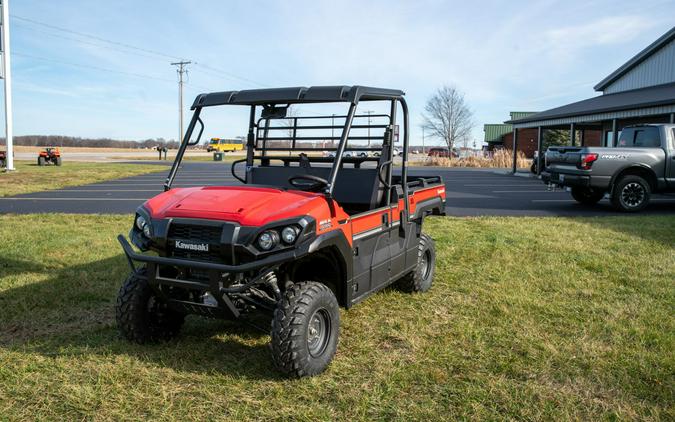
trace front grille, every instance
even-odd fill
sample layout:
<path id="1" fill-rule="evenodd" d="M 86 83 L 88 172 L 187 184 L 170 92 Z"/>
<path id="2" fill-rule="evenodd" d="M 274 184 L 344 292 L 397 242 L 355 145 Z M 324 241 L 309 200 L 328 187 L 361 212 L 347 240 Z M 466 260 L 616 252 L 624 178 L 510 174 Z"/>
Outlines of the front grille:
<path id="1" fill-rule="evenodd" d="M 222 231 L 222 226 L 200 225 L 173 223 L 170 226 L 168 236 L 172 239 L 178 239 L 195 242 L 200 242 L 212 244 L 213 243 L 220 243 Z"/>
<path id="2" fill-rule="evenodd" d="M 221 243 L 221 237 L 223 230 L 223 225 L 206 225 L 188 224 L 173 222 L 169 228 L 167 243 L 167 250 L 168 256 L 183 259 L 227 264 L 230 259 L 225 259 L 230 255 Z M 188 250 L 175 248 L 175 243 L 177 240 L 199 244 L 204 243 L 209 245 L 209 251 L 202 251 Z"/>

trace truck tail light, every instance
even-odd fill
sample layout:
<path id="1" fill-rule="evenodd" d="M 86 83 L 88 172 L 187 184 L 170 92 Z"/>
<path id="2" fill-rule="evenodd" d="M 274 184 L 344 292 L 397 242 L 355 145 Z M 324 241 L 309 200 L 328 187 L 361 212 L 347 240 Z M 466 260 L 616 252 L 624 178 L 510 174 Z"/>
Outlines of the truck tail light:
<path id="1" fill-rule="evenodd" d="M 581 159 L 580 168 L 585 170 L 589 170 L 594 162 L 598 159 L 598 154 L 596 153 L 589 153 L 587 154 L 583 154 L 581 155 Z"/>

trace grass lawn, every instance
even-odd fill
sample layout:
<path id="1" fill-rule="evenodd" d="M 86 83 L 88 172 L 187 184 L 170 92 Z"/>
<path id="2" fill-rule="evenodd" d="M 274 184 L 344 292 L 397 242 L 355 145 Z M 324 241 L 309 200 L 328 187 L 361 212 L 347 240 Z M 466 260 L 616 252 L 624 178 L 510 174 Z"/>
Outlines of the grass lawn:
<path id="1" fill-rule="evenodd" d="M 342 330 L 337 356 L 327 373 L 311 379 L 284 380 L 273 369 L 267 348 L 268 336 L 244 325 L 190 317 L 177 341 L 151 346 L 132 345 L 119 338 L 114 324 L 113 303 L 128 267 L 113 236 L 127 232 L 132 218 L 120 216 L 39 215 L 0 217 L 0 420 L 129 420 L 150 419 L 183 420 L 361 420 L 548 419 L 620 419 L 673 420 L 675 397 L 675 217 L 655 217 L 430 219 L 425 229 L 436 239 L 438 254 L 436 279 L 430 293 L 409 295 L 391 288 L 342 313 Z"/>
<path id="2" fill-rule="evenodd" d="M 168 170 L 163 166 L 142 164 L 100 163 L 74 162 L 65 162 L 59 167 L 51 165 L 42 167 L 32 162 L 22 161 L 15 161 L 16 172 L 0 172 L 0 197 L 33 192 L 57 189 L 64 187 L 98 182 L 117 178 L 126 177 L 147 173 Z"/>

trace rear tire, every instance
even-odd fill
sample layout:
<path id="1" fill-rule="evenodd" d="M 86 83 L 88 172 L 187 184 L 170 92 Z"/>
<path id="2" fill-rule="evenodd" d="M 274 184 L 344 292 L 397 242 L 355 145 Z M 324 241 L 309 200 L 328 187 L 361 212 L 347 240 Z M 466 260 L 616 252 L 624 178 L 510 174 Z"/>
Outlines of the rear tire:
<path id="1" fill-rule="evenodd" d="M 651 188 L 648 182 L 641 177 L 633 175 L 628 175 L 619 180 L 614 187 L 611 199 L 612 206 L 618 211 L 627 212 L 637 212 L 643 210 L 649 203 L 651 192 Z"/>
<path id="2" fill-rule="evenodd" d="M 45 158 L 40 156 L 39 158 L 38 156 L 38 166 L 43 166 L 47 163 L 46 162 Z"/>
<path id="3" fill-rule="evenodd" d="M 418 259 L 415 269 L 410 273 L 397 282 L 398 286 L 401 290 L 408 292 L 425 292 L 429 290 L 432 284 L 435 270 L 435 244 L 432 238 L 424 233 L 422 233 L 418 245 Z"/>
<path id="4" fill-rule="evenodd" d="M 337 299 L 331 290 L 324 284 L 311 281 L 307 281 L 294 284 L 287 289 L 282 299 L 278 304 L 273 316 L 271 335 L 271 347 L 273 360 L 277 368 L 286 375 L 297 378 L 317 375 L 325 370 L 332 360 L 336 352 L 338 343 L 340 319 Z"/>
<path id="5" fill-rule="evenodd" d="M 162 303 L 146 280 L 140 277 L 135 273 L 131 273 L 119 291 L 116 306 L 116 320 L 120 332 L 127 340 L 140 344 L 152 343 L 172 339 L 178 334 L 184 322 L 185 315 L 169 309 L 166 304 Z M 141 269 L 139 273 L 142 277 L 146 274 L 145 269 Z"/>
<path id="6" fill-rule="evenodd" d="M 604 196 L 605 192 L 593 188 L 587 187 L 572 187 L 571 194 L 573 198 L 578 202 L 585 205 L 594 205 L 601 200 Z"/>

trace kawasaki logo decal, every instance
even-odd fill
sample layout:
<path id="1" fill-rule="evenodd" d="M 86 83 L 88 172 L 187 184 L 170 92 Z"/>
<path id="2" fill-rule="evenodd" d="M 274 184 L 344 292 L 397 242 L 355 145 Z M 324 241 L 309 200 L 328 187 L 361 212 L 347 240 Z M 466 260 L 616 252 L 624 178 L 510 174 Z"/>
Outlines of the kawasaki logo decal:
<path id="1" fill-rule="evenodd" d="M 175 248 L 180 249 L 195 251 L 209 252 L 209 244 L 205 243 L 198 243 L 200 244 L 193 243 L 188 243 L 177 240 L 175 243 Z"/>

